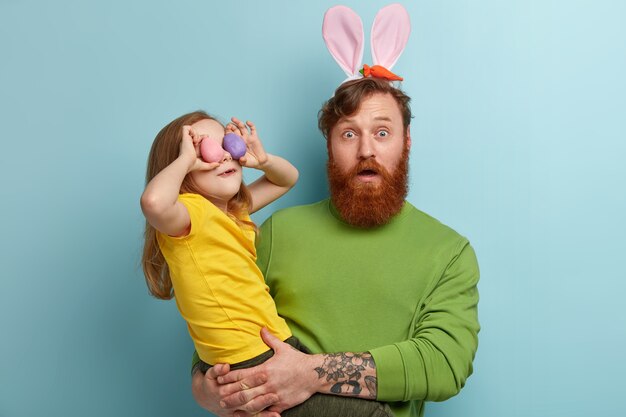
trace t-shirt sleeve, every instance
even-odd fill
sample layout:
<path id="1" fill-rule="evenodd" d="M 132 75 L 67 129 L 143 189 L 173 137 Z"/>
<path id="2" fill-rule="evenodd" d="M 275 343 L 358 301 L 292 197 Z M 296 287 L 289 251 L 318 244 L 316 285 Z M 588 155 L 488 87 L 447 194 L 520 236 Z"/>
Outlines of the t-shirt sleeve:
<path id="1" fill-rule="evenodd" d="M 413 332 L 413 337 L 406 341 L 377 348 L 370 351 L 376 363 L 378 383 L 378 401 L 406 401 L 416 399 L 430 401 L 442 401 L 455 395 L 459 392 L 472 372 L 472 362 L 477 349 L 479 326 L 477 313 L 479 269 L 474 251 L 466 240 L 458 245 L 457 254 L 452 258 L 439 280 L 423 302 Z"/>
<path id="2" fill-rule="evenodd" d="M 193 194 L 181 194 L 178 199 L 187 209 L 190 217 L 191 228 L 189 234 L 184 237 L 192 238 L 198 230 L 201 230 L 202 226 L 207 219 L 210 207 L 204 199 L 204 198 L 199 195 Z"/>

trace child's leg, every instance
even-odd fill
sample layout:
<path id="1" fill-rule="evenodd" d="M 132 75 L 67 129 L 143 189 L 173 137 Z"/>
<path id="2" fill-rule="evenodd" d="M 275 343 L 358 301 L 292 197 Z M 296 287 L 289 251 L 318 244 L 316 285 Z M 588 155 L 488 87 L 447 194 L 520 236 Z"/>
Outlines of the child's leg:
<path id="1" fill-rule="evenodd" d="M 391 410 L 387 404 L 375 401 L 348 397 L 330 395 L 316 394 L 303 403 L 281 413 L 281 417 L 393 417 Z"/>

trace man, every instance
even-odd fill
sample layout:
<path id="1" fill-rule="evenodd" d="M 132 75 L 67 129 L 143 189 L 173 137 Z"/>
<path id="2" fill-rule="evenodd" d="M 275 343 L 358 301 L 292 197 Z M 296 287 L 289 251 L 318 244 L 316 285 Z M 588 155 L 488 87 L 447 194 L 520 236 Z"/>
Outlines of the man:
<path id="1" fill-rule="evenodd" d="M 395 416 L 423 416 L 425 401 L 441 401 L 457 394 L 472 371 L 472 361 L 477 348 L 478 268 L 474 252 L 466 239 L 405 201 L 408 188 L 408 157 L 411 144 L 409 97 L 383 80 L 367 78 L 343 83 L 319 113 L 319 126 L 327 140 L 329 181 L 331 198 L 312 205 L 289 208 L 275 213 L 262 225 L 258 247 L 258 263 L 265 276 L 278 310 L 296 336 L 316 354 L 305 354 L 294 350 L 263 330 L 262 337 L 276 354 L 259 367 L 229 372 L 228 365 L 216 365 L 204 375 L 193 374 L 193 394 L 200 405 L 221 416 L 253 414 L 270 416 L 301 403 L 314 393 L 341 395 L 389 402 Z M 324 355 L 316 352 L 341 352 Z"/>

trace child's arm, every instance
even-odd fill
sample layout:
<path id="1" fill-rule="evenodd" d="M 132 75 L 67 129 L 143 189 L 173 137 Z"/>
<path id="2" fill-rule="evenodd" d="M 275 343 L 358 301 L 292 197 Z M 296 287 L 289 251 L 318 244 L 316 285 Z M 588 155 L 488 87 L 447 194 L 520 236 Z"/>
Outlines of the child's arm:
<path id="1" fill-rule="evenodd" d="M 182 236 L 190 232 L 190 217 L 186 208 L 178 199 L 181 185 L 186 175 L 193 170 L 204 169 L 209 170 L 219 166 L 219 163 L 205 163 L 199 157 L 199 143 L 203 137 L 196 137 L 193 133 L 190 126 L 183 126 L 183 137 L 178 158 L 160 172 L 148 183 L 144 192 L 141 197 L 141 208 L 148 222 L 156 229 L 171 236 Z"/>
<path id="2" fill-rule="evenodd" d="M 242 136 L 246 142 L 247 148 L 247 152 L 239 161 L 242 166 L 259 169 L 264 172 L 263 176 L 248 186 L 250 192 L 252 197 L 252 207 L 250 207 L 250 213 L 257 211 L 281 196 L 294 186 L 297 181 L 299 173 L 297 169 L 290 163 L 286 160 L 280 157 L 266 153 L 257 134 L 255 125 L 251 121 L 246 122 L 247 126 L 243 124 L 240 120 L 232 117 L 232 123 L 227 126 L 227 132 L 233 132 Z"/>

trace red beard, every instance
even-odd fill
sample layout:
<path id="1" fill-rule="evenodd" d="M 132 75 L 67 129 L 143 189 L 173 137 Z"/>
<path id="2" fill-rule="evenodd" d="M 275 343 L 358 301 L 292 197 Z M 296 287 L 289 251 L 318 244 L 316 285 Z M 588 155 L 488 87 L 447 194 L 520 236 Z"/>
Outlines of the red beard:
<path id="1" fill-rule="evenodd" d="M 371 159 L 361 161 L 349 172 L 345 173 L 336 165 L 330 151 L 327 167 L 331 199 L 343 220 L 352 225 L 363 228 L 371 228 L 385 224 L 402 209 L 408 190 L 408 158 L 409 148 L 405 147 L 398 165 L 392 174 L 379 164 Z M 360 181 L 356 176 L 364 170 L 373 170 L 379 175 L 381 180 L 377 183 Z"/>

